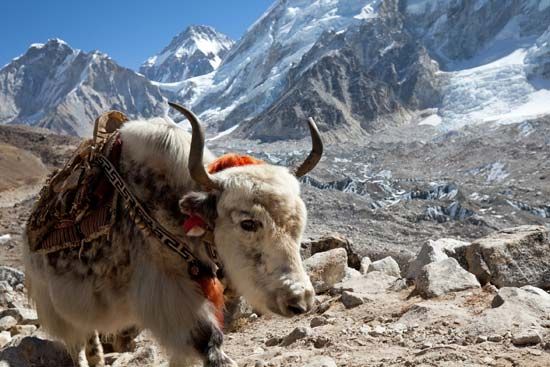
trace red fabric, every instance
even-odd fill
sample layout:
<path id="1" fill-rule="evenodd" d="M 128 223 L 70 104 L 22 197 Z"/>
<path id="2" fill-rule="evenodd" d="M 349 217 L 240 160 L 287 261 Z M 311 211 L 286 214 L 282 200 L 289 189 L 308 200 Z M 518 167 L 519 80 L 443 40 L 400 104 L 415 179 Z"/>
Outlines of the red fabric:
<path id="1" fill-rule="evenodd" d="M 187 233 L 192 229 L 197 226 L 202 228 L 206 228 L 206 224 L 205 222 L 200 216 L 196 215 L 191 215 L 183 222 L 183 226 L 185 233 Z"/>
<path id="2" fill-rule="evenodd" d="M 241 155 L 230 153 L 222 156 L 213 161 L 208 167 L 208 173 L 215 173 L 231 167 L 250 165 L 264 164 L 263 161 L 247 155 Z"/>
<path id="3" fill-rule="evenodd" d="M 223 312 L 224 302 L 223 287 L 220 281 L 216 278 L 200 278 L 198 282 L 206 298 L 212 303 L 215 308 L 215 315 L 218 322 L 218 326 L 223 329 L 224 321 L 224 317 Z"/>

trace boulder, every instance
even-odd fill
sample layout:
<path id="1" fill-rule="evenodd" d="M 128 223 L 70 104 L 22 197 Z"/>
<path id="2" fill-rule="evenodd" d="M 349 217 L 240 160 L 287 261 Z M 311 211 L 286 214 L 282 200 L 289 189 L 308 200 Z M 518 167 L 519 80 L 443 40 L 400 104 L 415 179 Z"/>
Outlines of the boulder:
<path id="1" fill-rule="evenodd" d="M 493 307 L 485 310 L 472 321 L 468 329 L 471 335 L 498 335 L 502 336 L 509 332 L 513 335 L 520 336 L 525 330 L 536 331 L 542 335 L 545 331 L 544 324 L 546 319 L 550 313 L 550 294 L 539 288 L 529 286 L 525 286 L 520 288 L 512 287 L 505 287 L 500 289 L 498 293 L 493 299 L 491 305 Z"/>
<path id="2" fill-rule="evenodd" d="M 309 258 L 304 261 L 304 266 L 310 278 L 316 293 L 321 293 L 331 289 L 333 285 L 341 281 L 346 276 L 347 258 L 347 252 L 342 248 L 338 248 L 329 251 L 318 253 Z"/>
<path id="3" fill-rule="evenodd" d="M 406 276 L 407 279 L 416 279 L 422 268 L 424 266 L 431 263 L 441 261 L 446 259 L 449 257 L 453 257 L 457 259 L 461 265 L 466 265 L 464 254 L 466 249 L 470 244 L 470 243 L 452 239 L 444 238 L 436 241 L 429 240 L 428 243 L 424 244 L 414 260 L 412 260 L 409 264 Z"/>
<path id="4" fill-rule="evenodd" d="M 346 251 L 348 259 L 348 266 L 359 269 L 361 259 L 353 250 L 352 242 L 340 234 L 332 233 L 317 239 L 303 242 L 301 246 L 301 255 L 304 260 L 318 253 L 329 251 L 338 248 L 342 248 Z"/>
<path id="5" fill-rule="evenodd" d="M 73 361 L 63 345 L 59 343 L 35 337 L 23 337 L 17 345 L 13 346 L 13 341 L 7 345 L 9 346 L 0 352 L 0 361 L 4 362 L 11 367 L 30 367 L 37 366 L 48 367 L 73 366 Z"/>
<path id="6" fill-rule="evenodd" d="M 35 310 L 27 308 L 9 308 L 0 312 L 0 319 L 6 316 L 10 316 L 16 319 L 18 324 L 27 325 L 34 325 L 39 326 L 37 313 Z"/>
<path id="7" fill-rule="evenodd" d="M 526 285 L 531 285 L 545 289 L 550 289 L 550 242 L 548 238 L 548 231 L 542 226 L 522 226 L 513 228 L 502 230 L 475 241 L 466 249 L 466 257 L 469 270 L 478 277 L 479 281 L 483 284 L 490 282 L 498 287 L 520 287 Z"/>
<path id="8" fill-rule="evenodd" d="M 369 266 L 367 272 L 369 273 L 375 271 L 379 271 L 391 276 L 399 278 L 401 277 L 400 269 L 398 264 L 390 255 L 380 260 L 372 262 Z"/>
<path id="9" fill-rule="evenodd" d="M 475 276 L 462 268 L 455 258 L 447 258 L 447 259 L 426 265 L 422 269 L 416 279 L 416 291 L 422 296 L 426 298 L 438 297 L 447 293 L 459 291 L 467 289 L 481 287 Z"/>

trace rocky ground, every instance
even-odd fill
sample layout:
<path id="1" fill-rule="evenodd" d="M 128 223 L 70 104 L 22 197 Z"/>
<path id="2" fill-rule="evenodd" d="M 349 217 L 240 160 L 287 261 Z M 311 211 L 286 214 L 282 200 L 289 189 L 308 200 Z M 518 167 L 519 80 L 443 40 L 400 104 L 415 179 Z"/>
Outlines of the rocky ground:
<path id="1" fill-rule="evenodd" d="M 522 124 L 475 127 L 443 133 L 426 126 L 411 125 L 377 132 L 376 139 L 370 137 L 360 146 L 349 144 L 330 144 L 318 170 L 303 182 L 303 195 L 309 210 L 309 224 L 301 253 L 318 292 L 316 309 L 310 314 L 292 319 L 257 314 L 243 306 L 228 326 L 225 350 L 243 366 L 545 366 L 550 365 L 550 289 L 548 229 L 550 225 L 550 149 L 550 119 L 537 119 Z M 46 172 L 61 166 L 77 140 L 27 128 L 0 126 L 0 147 L 9 145 L 12 159 L 0 162 L 7 166 L 26 153 L 37 159 L 33 169 L 23 170 L 22 181 L 10 182 L 1 177 L 7 188 L 0 192 L 0 264 L 7 267 L 0 268 L 0 362 L 12 366 L 63 366 L 71 363 L 57 344 L 48 340 L 27 300 L 22 280 L 21 233 L 38 185 Z M 306 155 L 308 142 L 264 144 L 231 140 L 215 140 L 208 143 L 216 152 L 247 151 L 274 163 L 291 164 Z M 145 333 L 138 337 L 135 350 L 107 354 L 107 363 L 112 366 L 164 365 L 166 360 L 161 348 Z M 503 232 L 499 230 L 522 225 L 538 225 Z"/>

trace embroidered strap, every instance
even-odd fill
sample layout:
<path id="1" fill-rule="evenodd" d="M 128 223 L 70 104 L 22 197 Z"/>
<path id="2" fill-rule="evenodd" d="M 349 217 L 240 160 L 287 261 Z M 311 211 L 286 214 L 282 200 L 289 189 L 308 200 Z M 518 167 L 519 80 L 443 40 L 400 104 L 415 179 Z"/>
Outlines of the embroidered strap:
<path id="1" fill-rule="evenodd" d="M 191 275 L 198 276 L 204 266 L 201 262 L 189 249 L 186 244 L 175 237 L 168 231 L 154 218 L 150 215 L 140 201 L 128 188 L 125 182 L 109 159 L 99 152 L 95 152 L 93 156 L 93 162 L 99 165 L 104 171 L 106 177 L 124 200 L 132 218 L 138 227 L 157 238 L 163 244 L 167 246 L 182 257 L 186 261 L 190 263 L 194 263 L 190 270 Z M 207 232 L 203 239 L 207 246 L 208 254 L 217 266 L 221 267 L 215 250 L 213 247 L 213 237 L 210 232 Z"/>

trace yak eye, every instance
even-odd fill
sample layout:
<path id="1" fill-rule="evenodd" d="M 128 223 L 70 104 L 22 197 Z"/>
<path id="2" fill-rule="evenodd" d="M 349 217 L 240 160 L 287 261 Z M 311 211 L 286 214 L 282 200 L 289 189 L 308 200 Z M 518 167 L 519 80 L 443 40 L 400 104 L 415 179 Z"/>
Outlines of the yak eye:
<path id="1" fill-rule="evenodd" d="M 251 232 L 256 232 L 258 229 L 260 225 L 260 223 L 256 221 L 252 220 L 244 220 L 240 222 L 240 225 L 243 230 Z"/>

